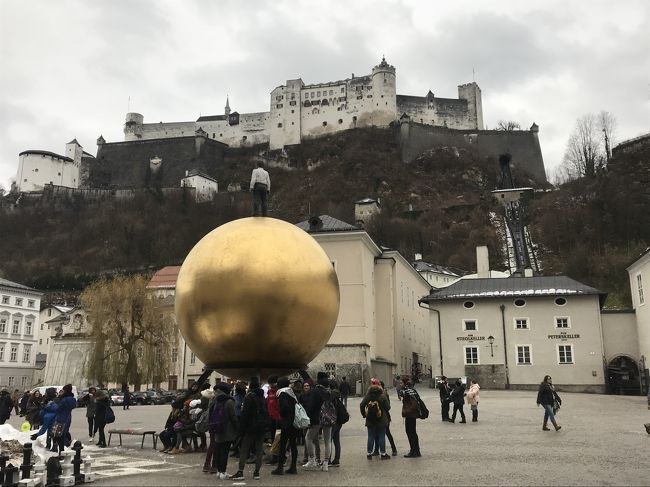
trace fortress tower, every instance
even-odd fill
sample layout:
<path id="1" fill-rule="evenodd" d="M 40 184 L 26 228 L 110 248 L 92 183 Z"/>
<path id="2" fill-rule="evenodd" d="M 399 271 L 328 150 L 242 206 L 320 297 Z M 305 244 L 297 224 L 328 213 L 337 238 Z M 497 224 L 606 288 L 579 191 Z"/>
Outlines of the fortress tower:
<path id="1" fill-rule="evenodd" d="M 458 86 L 458 91 L 459 99 L 467 100 L 468 106 L 469 121 L 472 126 L 475 122 L 475 126 L 471 127 L 479 130 L 483 130 L 482 101 L 481 90 L 476 82 L 473 82 Z"/>
<path id="2" fill-rule="evenodd" d="M 125 141 L 130 141 L 142 139 L 143 115 L 133 112 L 129 112 L 131 113 L 127 113 L 124 127 Z"/>
<path id="3" fill-rule="evenodd" d="M 375 125 L 384 126 L 397 119 L 396 94 L 396 71 L 394 66 L 390 65 L 386 62 L 385 57 L 382 57 L 381 63 L 373 68 L 371 76 L 372 82 L 372 90 L 375 112 L 372 118 Z"/>

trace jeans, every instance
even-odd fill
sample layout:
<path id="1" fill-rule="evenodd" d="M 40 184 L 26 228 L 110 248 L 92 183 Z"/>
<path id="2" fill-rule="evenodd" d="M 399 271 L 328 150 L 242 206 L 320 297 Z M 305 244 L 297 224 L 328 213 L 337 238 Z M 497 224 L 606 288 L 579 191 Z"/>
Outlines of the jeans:
<path id="1" fill-rule="evenodd" d="M 105 431 L 104 432 L 105 424 L 103 421 L 96 420 L 94 426 L 93 435 L 94 437 L 94 433 L 99 432 L 98 446 L 99 445 L 101 445 L 106 446 Z"/>
<path id="2" fill-rule="evenodd" d="M 325 450 L 323 459 L 329 459 L 331 455 L 332 426 L 322 426 L 317 424 L 315 425 L 311 425 L 308 430 L 306 440 L 308 452 L 308 456 L 311 458 L 315 458 L 316 443 L 318 442 L 319 430 L 322 428 Z"/>
<path id="3" fill-rule="evenodd" d="M 549 418 L 553 424 L 554 422 L 555 424 L 555 419 L 553 411 L 553 406 L 549 404 L 545 404 L 543 405 L 542 405 L 545 411 L 544 418 L 544 423 L 546 424 L 548 420 Z"/>
<path id="4" fill-rule="evenodd" d="M 238 470 L 243 472 L 250 453 L 252 448 L 250 447 L 254 446 L 256 456 L 255 471 L 259 471 L 261 467 L 263 458 L 264 448 L 264 432 L 258 433 L 246 433 L 242 435 L 241 443 L 239 451 L 239 466 Z"/>
<path id="5" fill-rule="evenodd" d="M 374 425 L 372 426 L 367 426 L 368 435 L 367 446 L 367 451 L 370 456 L 377 444 L 378 448 L 381 454 L 385 454 L 385 433 L 386 427 L 383 425 Z"/>
<path id="6" fill-rule="evenodd" d="M 333 426 L 332 436 L 332 440 L 334 445 L 334 461 L 340 461 L 341 447 L 340 438 L 340 433 L 342 425 L 338 424 Z"/>
<path id="7" fill-rule="evenodd" d="M 255 183 L 253 190 L 253 216 L 267 216 L 268 209 L 267 208 L 267 202 L 268 194 L 266 185 L 261 183 Z"/>
<path id="8" fill-rule="evenodd" d="M 461 417 L 463 422 L 467 420 L 466 419 L 465 414 L 463 409 L 464 405 L 462 404 L 454 404 L 453 412 L 452 417 L 452 421 L 455 420 L 457 412 L 460 412 Z"/>
<path id="9" fill-rule="evenodd" d="M 216 467 L 218 472 L 226 472 L 229 453 L 232 442 L 228 441 L 226 442 L 218 442 L 215 447 Z"/>
<path id="10" fill-rule="evenodd" d="M 410 453 L 420 453 L 419 442 L 419 438 L 416 431 L 416 426 L 417 418 L 405 418 L 405 430 L 409 443 Z"/>
<path id="11" fill-rule="evenodd" d="M 288 447 L 292 455 L 291 468 L 295 468 L 297 461 L 298 452 L 296 443 L 296 439 L 298 432 L 293 426 L 289 426 L 289 427 L 281 429 L 280 438 L 280 445 L 278 459 L 278 467 L 281 468 L 285 463 L 285 456 Z"/>
<path id="12" fill-rule="evenodd" d="M 94 429 L 95 422 L 95 418 L 93 417 L 87 417 L 89 436 L 89 437 L 93 437 L 95 433 L 95 427 Z"/>
<path id="13" fill-rule="evenodd" d="M 449 418 L 449 411 L 450 403 L 449 399 L 445 399 L 441 400 L 441 408 L 442 420 L 446 422 Z"/>

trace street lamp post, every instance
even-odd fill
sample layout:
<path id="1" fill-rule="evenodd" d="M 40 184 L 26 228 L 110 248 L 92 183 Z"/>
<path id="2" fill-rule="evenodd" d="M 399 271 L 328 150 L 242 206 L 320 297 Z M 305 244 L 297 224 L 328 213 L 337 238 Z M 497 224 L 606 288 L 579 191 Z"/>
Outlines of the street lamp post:
<path id="1" fill-rule="evenodd" d="M 491 352 L 491 357 L 493 357 L 493 344 L 495 339 L 491 334 L 487 339 L 490 346 Z"/>

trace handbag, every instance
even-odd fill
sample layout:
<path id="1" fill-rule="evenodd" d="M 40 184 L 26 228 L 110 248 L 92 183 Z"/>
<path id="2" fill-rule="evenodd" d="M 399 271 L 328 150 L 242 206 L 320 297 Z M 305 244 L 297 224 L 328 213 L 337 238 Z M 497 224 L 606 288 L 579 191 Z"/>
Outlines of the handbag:
<path id="1" fill-rule="evenodd" d="M 418 396 L 417 400 L 418 404 L 419 418 L 424 420 L 428 418 L 429 416 L 429 411 L 425 404 L 423 400 Z"/>
<path id="2" fill-rule="evenodd" d="M 59 422 L 54 422 L 51 429 L 51 436 L 54 438 L 59 438 L 63 436 L 64 428 L 64 424 Z"/>
<path id="3" fill-rule="evenodd" d="M 176 421 L 173 426 L 173 430 L 177 432 L 182 430 L 184 427 L 184 423 L 180 421 Z"/>

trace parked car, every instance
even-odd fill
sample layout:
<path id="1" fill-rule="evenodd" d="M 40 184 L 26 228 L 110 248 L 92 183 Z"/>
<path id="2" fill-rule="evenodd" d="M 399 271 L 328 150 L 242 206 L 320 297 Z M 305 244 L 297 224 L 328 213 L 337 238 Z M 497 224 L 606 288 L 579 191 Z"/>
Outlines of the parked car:
<path id="1" fill-rule="evenodd" d="M 150 404 L 157 405 L 164 404 L 163 397 L 162 395 L 157 392 L 152 390 L 149 390 L 145 392 L 145 393 L 149 399 L 150 403 Z"/>

